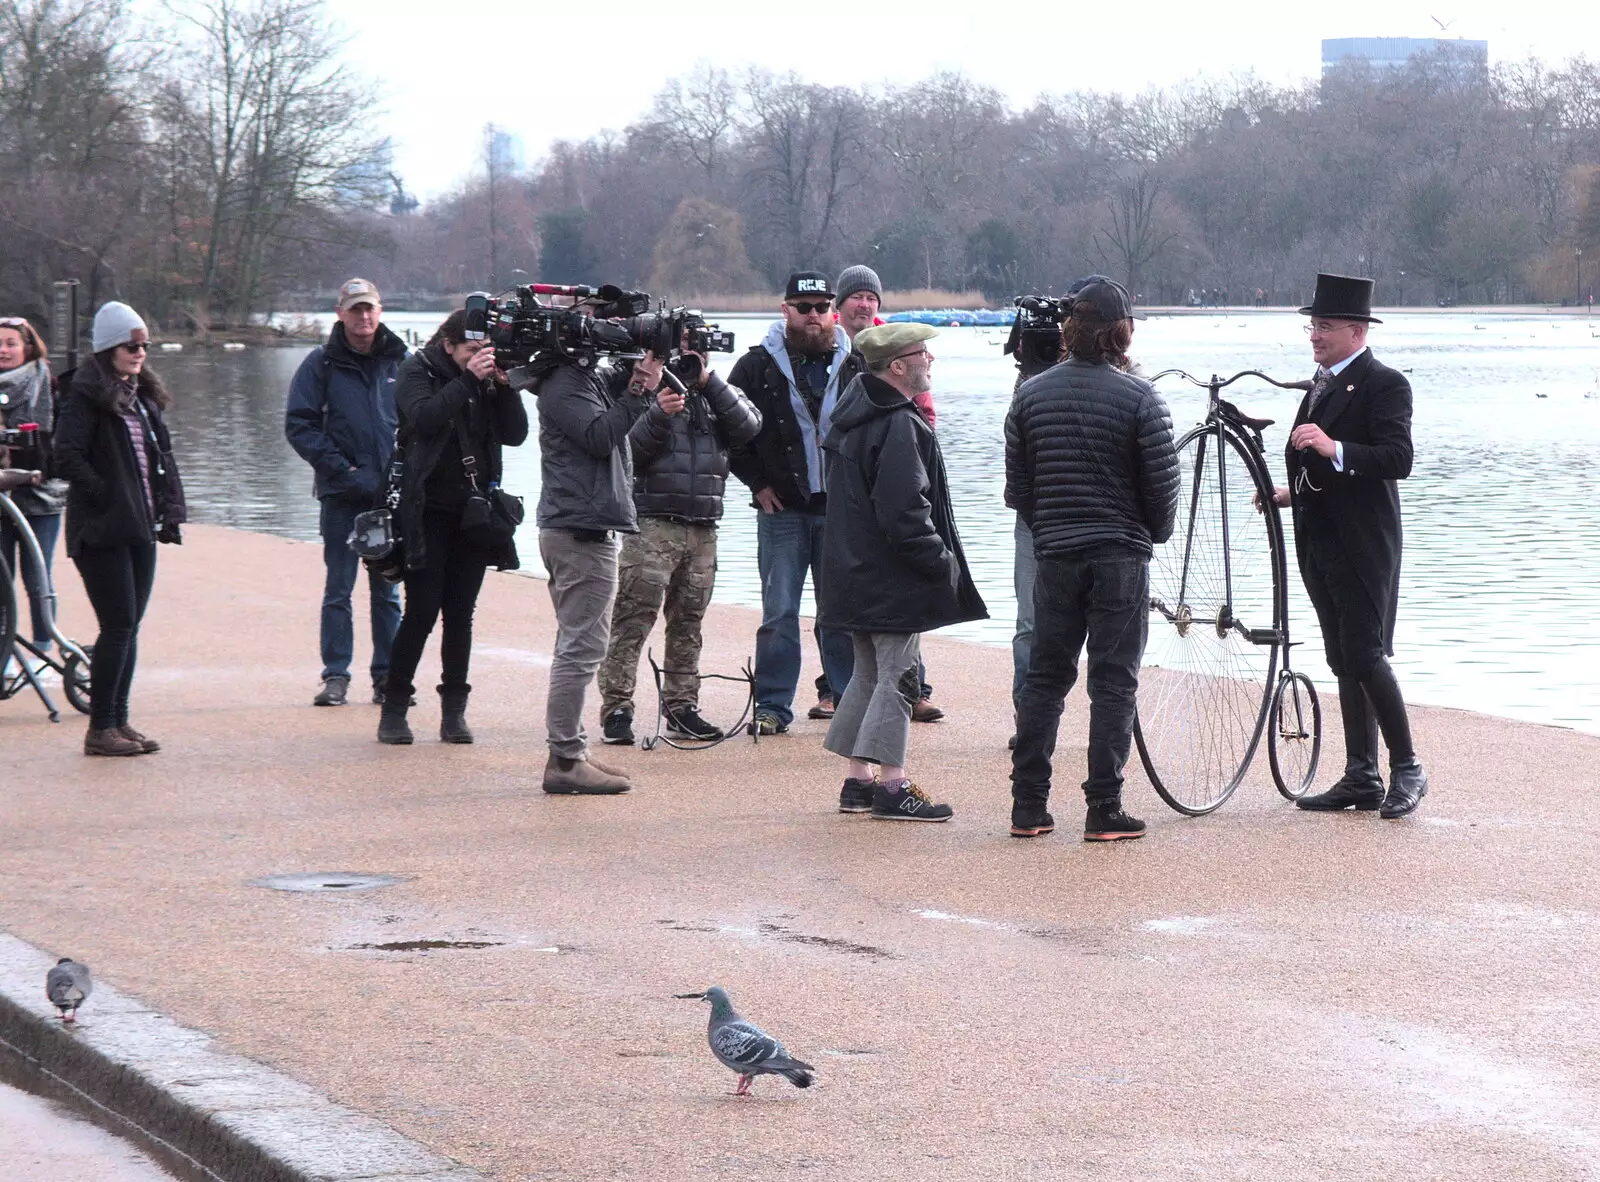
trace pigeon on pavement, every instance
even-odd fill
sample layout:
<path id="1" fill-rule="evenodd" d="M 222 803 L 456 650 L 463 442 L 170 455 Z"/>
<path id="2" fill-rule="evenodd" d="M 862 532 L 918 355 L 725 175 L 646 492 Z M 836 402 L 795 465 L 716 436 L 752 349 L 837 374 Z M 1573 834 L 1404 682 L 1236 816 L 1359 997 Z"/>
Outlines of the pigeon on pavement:
<path id="1" fill-rule="evenodd" d="M 713 1052 L 722 1063 L 740 1076 L 735 1095 L 748 1095 L 750 1085 L 755 1076 L 763 1074 L 781 1074 L 798 1088 L 808 1088 L 814 1081 L 814 1067 L 791 1057 L 781 1043 L 736 1013 L 725 990 L 715 985 L 702 992 L 674 995 L 679 998 L 710 1001 L 712 1007 L 708 1029 L 708 1041 Z"/>
<path id="2" fill-rule="evenodd" d="M 64 956 L 48 971 L 46 985 L 47 996 L 60 1012 L 61 1020 L 65 1023 L 75 1022 L 77 1009 L 92 992 L 93 984 L 89 967 Z"/>

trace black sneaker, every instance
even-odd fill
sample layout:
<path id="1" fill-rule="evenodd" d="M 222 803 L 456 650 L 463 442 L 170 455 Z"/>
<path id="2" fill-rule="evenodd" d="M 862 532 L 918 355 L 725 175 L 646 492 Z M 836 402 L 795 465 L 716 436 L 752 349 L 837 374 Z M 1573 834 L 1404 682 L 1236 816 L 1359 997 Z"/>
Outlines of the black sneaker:
<path id="1" fill-rule="evenodd" d="M 1089 805 L 1083 838 L 1086 842 L 1127 840 L 1144 837 L 1146 827 L 1144 822 L 1125 813 L 1118 804 Z"/>
<path id="2" fill-rule="evenodd" d="M 875 785 L 871 809 L 872 819 L 905 821 L 941 822 L 949 820 L 953 815 L 953 809 L 948 804 L 936 804 L 907 778 L 886 784 L 881 782 Z"/>
<path id="3" fill-rule="evenodd" d="M 313 706 L 329 707 L 346 705 L 350 678 L 346 676 L 332 676 L 324 679 L 321 690 L 313 699 Z"/>
<path id="4" fill-rule="evenodd" d="M 632 728 L 633 714 L 630 709 L 620 706 L 603 719 L 603 743 L 610 745 L 633 745 L 636 740 Z"/>
<path id="5" fill-rule="evenodd" d="M 749 734 L 756 736 L 765 735 L 777 735 L 786 734 L 789 729 L 788 724 L 782 722 L 776 713 L 766 710 L 756 710 L 752 721 L 746 728 Z"/>
<path id="6" fill-rule="evenodd" d="M 872 811 L 874 797 L 875 781 L 852 778 L 844 779 L 839 798 L 839 811 L 846 813 L 863 813 Z"/>
<path id="7" fill-rule="evenodd" d="M 703 741 L 713 741 L 724 738 L 724 731 L 712 725 L 701 717 L 694 705 L 668 706 L 664 711 L 667 734 L 674 737 Z"/>
<path id="8" fill-rule="evenodd" d="M 1054 819 L 1042 804 L 1013 804 L 1010 834 L 1015 837 L 1024 838 L 1036 837 L 1052 832 L 1055 826 Z"/>

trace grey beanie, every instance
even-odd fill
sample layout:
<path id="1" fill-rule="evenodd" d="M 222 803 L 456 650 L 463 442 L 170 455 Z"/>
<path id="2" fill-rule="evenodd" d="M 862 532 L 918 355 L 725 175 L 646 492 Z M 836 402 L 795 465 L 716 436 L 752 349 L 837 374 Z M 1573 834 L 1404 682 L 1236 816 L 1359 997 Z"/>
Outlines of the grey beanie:
<path id="1" fill-rule="evenodd" d="M 92 350 L 97 353 L 131 341 L 135 331 L 144 331 L 148 337 L 148 328 L 140 316 L 129 306 L 120 302 L 113 301 L 105 304 L 95 313 L 92 329 Z"/>
<path id="2" fill-rule="evenodd" d="M 852 295 L 864 291 L 870 291 L 882 298 L 883 288 L 878 275 L 873 269 L 864 265 L 852 265 L 841 272 L 835 285 L 835 304 L 841 304 Z"/>

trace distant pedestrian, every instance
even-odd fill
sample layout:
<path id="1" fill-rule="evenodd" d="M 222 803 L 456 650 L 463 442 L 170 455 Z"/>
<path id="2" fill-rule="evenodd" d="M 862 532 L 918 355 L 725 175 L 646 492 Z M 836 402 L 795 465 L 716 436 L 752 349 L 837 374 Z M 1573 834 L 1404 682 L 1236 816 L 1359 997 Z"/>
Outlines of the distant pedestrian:
<path id="1" fill-rule="evenodd" d="M 9 518 L 0 517 L 0 559 L 13 575 L 20 573 L 29 603 L 32 641 L 43 657 L 49 655 L 52 645 L 50 597 L 53 593 L 53 556 L 60 531 L 67 490 L 65 481 L 50 473 L 50 455 L 56 418 L 57 390 L 49 366 L 47 345 L 26 318 L 0 318 L 0 422 L 7 430 L 33 425 L 34 455 L 23 458 L 43 473 L 40 483 L 16 488 L 11 494 L 15 507 L 26 517 L 43 555 L 43 568 L 28 560 L 20 537 Z M 36 671 L 45 668 L 42 660 L 28 659 Z"/>
<path id="2" fill-rule="evenodd" d="M 1166 541 L 1175 525 L 1180 470 L 1167 406 L 1148 382 L 1126 371 L 1135 313 L 1125 288 L 1103 279 L 1082 287 L 1064 327 L 1067 360 L 1021 386 L 1006 421 L 1006 500 L 1031 527 L 1037 568 L 1034 596 L 1035 625 L 1027 674 L 1017 704 L 1017 740 L 1013 756 L 1012 835 L 1029 838 L 1053 831 L 1054 821 L 1047 809 L 1060 716 L 1087 641 L 1090 711 L 1084 840 L 1105 841 L 1142 837 L 1146 826 L 1122 808 L 1123 771 L 1130 752 L 1141 661 L 1147 633 L 1150 559 L 1154 545 Z"/>
<path id="3" fill-rule="evenodd" d="M 311 350 L 293 376 L 285 414 L 285 434 L 292 447 L 314 470 L 314 494 L 321 500 L 320 527 L 326 571 L 320 628 L 322 684 L 312 703 L 318 706 L 346 705 L 354 650 L 352 594 L 362 564 L 347 543 L 357 514 L 372 508 L 392 456 L 396 424 L 395 387 L 406 345 L 381 322 L 381 297 L 375 285 L 355 277 L 340 287 L 335 324 L 326 343 Z M 393 640 L 401 619 L 399 589 L 369 570 L 372 702 L 382 703 Z"/>
<path id="4" fill-rule="evenodd" d="M 943 461 L 934 431 L 916 410 L 914 396 L 931 388 L 932 354 L 925 343 L 938 332 L 922 324 L 891 324 L 864 330 L 855 340 L 869 370 L 853 380 L 840 399 L 825 441 L 828 491 L 819 615 L 825 627 L 850 634 L 855 668 L 825 738 L 824 747 L 847 760 L 847 770 L 838 805 L 842 812 L 870 812 L 874 819 L 938 822 L 951 818 L 951 806 L 934 802 L 913 782 L 906 768 L 909 724 L 919 693 L 918 662 L 921 632 L 988 616 L 971 577 L 956 530 Z"/>
<path id="5" fill-rule="evenodd" d="M 760 429 L 761 418 L 744 395 L 713 372 L 705 355 L 684 353 L 685 396 L 662 384 L 648 410 L 636 419 L 628 436 L 634 466 L 633 497 L 638 516 L 638 533 L 623 535 L 608 651 L 598 673 L 604 741 L 610 744 L 633 744 L 634 696 L 641 648 L 665 606 L 663 706 L 667 733 L 674 737 L 711 742 L 724 734 L 699 714 L 699 665 L 702 621 L 714 589 L 717 566 L 717 523 L 722 515 L 730 445 L 748 443 Z"/>
<path id="6" fill-rule="evenodd" d="M 66 550 L 78 569 L 100 627 L 91 656 L 90 722 L 83 749 L 87 756 L 128 756 L 156 752 L 161 745 L 130 726 L 130 700 L 139 629 L 153 588 L 157 543 L 179 544 L 187 516 L 183 490 L 163 413 L 172 401 L 156 375 L 145 367 L 150 334 L 143 320 L 126 304 L 110 301 L 95 314 L 92 327 L 92 355 L 71 373 L 57 419 L 54 446 L 55 470 L 69 482 L 66 516 Z"/>

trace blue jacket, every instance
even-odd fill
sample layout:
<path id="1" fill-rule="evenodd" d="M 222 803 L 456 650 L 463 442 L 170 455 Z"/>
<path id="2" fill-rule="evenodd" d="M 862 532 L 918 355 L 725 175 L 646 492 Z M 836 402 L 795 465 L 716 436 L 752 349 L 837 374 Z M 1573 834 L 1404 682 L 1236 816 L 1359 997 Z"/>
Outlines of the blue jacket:
<path id="1" fill-rule="evenodd" d="M 318 498 L 333 497 L 370 501 L 377 496 L 393 451 L 397 418 L 395 394 L 398 368 L 407 351 L 400 338 L 381 323 L 370 354 L 358 354 L 347 345 L 342 324 L 336 324 L 326 345 L 312 349 L 296 372 L 290 388 L 285 417 L 285 434 L 289 444 L 315 469 L 314 493 Z"/>

